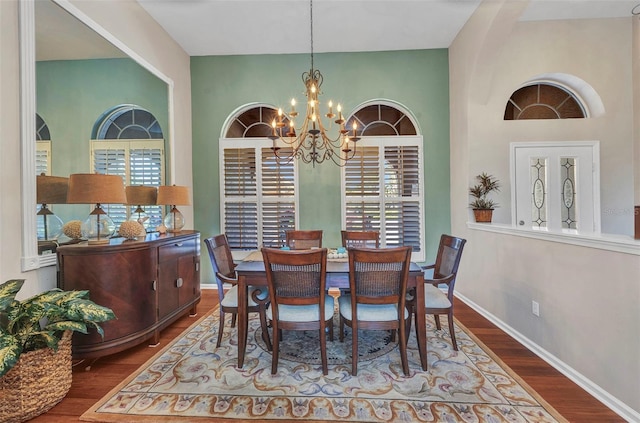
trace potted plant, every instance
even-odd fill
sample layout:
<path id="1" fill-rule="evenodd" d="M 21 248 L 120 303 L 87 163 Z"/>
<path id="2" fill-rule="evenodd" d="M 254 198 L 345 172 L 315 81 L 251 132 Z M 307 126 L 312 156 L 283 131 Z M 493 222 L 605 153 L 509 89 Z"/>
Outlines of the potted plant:
<path id="1" fill-rule="evenodd" d="M 499 205 L 488 197 L 491 192 L 499 192 L 500 188 L 500 182 L 493 176 L 484 172 L 476 176 L 477 183 L 469 188 L 469 194 L 473 199 L 469 205 L 473 209 L 476 222 L 491 222 L 493 210 Z"/>
<path id="2" fill-rule="evenodd" d="M 87 333 L 90 326 L 103 336 L 103 329 L 97 324 L 115 318 L 113 311 L 89 300 L 87 291 L 64 291 L 56 288 L 36 295 L 22 301 L 16 300 L 16 295 L 24 284 L 24 280 L 10 280 L 0 285 L 0 389 L 3 394 L 3 400 L 0 406 L 0 422 L 23 422 L 47 411 L 64 398 L 71 386 L 71 332 Z"/>

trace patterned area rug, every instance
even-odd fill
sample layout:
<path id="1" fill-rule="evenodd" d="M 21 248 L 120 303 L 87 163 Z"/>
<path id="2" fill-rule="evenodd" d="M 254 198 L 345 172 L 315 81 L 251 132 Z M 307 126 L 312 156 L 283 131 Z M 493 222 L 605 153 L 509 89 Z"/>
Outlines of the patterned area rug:
<path id="1" fill-rule="evenodd" d="M 330 362 L 328 375 L 323 377 L 319 360 L 317 334 L 310 332 L 285 332 L 277 375 L 270 375 L 271 355 L 263 345 L 258 317 L 250 319 L 249 340 L 243 369 L 237 369 L 236 330 L 226 326 L 222 346 L 215 348 L 218 323 L 218 310 L 205 316 L 81 416 L 80 420 L 107 422 L 163 422 L 194 421 L 204 418 L 218 420 L 278 420 L 384 422 L 560 422 L 566 421 L 456 320 L 456 334 L 460 351 L 453 351 L 448 332 L 435 330 L 432 320 L 428 318 L 428 371 L 421 371 L 415 335 L 410 336 L 408 347 L 410 376 L 403 376 L 397 347 L 384 332 L 361 332 L 362 343 L 357 377 L 351 376 L 350 343 L 340 344 L 336 325 L 334 342 L 328 342 Z"/>

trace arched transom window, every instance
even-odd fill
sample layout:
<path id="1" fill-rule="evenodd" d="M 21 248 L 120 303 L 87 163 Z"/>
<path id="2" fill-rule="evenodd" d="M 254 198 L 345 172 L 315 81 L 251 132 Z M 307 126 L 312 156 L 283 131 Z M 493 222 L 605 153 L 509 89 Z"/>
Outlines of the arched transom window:
<path id="1" fill-rule="evenodd" d="M 585 111 L 583 106 L 571 92 L 565 89 L 555 85 L 543 83 L 538 83 L 520 88 L 512 94 L 506 106 L 503 120 L 543 119 L 558 119 L 581 118 L 585 118 Z"/>

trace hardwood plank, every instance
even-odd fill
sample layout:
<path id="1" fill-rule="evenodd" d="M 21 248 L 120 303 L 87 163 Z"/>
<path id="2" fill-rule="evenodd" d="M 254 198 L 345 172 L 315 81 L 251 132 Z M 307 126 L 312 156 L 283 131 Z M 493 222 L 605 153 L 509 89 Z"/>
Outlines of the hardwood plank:
<path id="1" fill-rule="evenodd" d="M 563 375 L 459 300 L 456 300 L 456 317 L 548 402 L 569 421 L 584 423 L 625 423 L 623 419 Z M 183 317 L 161 332 L 159 346 L 154 349 L 142 344 L 124 352 L 101 358 L 92 363 L 85 362 L 75 365 L 73 372 L 73 383 L 70 391 L 62 402 L 47 413 L 33 419 L 32 423 L 56 423 L 78 421 L 80 415 L 155 354 L 165 345 L 179 335 L 205 312 L 215 306 L 217 302 L 216 290 L 203 290 L 201 303 L 198 307 L 199 317 Z M 90 371 L 85 370 L 86 364 L 91 364 Z"/>

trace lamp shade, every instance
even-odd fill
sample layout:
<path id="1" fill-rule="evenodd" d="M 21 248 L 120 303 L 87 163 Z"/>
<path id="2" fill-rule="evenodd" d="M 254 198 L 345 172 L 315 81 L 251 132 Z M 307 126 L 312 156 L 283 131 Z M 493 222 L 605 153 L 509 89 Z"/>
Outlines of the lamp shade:
<path id="1" fill-rule="evenodd" d="M 36 183 L 36 188 L 37 204 L 64 204 L 67 202 L 68 178 L 53 176 L 48 176 L 43 174 L 37 176 Z"/>
<path id="2" fill-rule="evenodd" d="M 157 204 L 162 205 L 190 205 L 188 187 L 184 186 L 179 186 L 173 185 L 171 186 L 159 186 L 158 189 Z"/>
<path id="3" fill-rule="evenodd" d="M 125 204 L 132 205 L 155 205 L 157 200 L 157 188 L 149 186 L 127 186 L 125 189 L 127 202 Z"/>
<path id="4" fill-rule="evenodd" d="M 72 204 L 92 204 L 96 203 L 103 204 L 126 204 L 127 200 L 122 177 L 118 175 L 92 174 L 71 174 L 69 178 L 69 184 L 67 196 L 67 203 Z"/>

